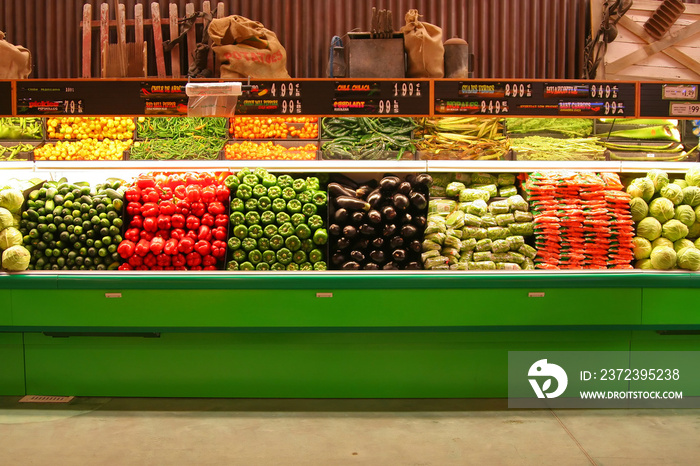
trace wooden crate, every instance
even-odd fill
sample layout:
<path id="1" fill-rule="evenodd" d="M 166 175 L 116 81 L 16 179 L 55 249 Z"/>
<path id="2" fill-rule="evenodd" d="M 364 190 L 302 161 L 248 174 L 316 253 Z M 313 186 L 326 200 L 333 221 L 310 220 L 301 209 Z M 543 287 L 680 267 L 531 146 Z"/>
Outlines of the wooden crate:
<path id="1" fill-rule="evenodd" d="M 177 4 L 170 2 L 168 12 L 161 12 L 159 3 L 153 1 L 150 5 L 150 18 L 144 16 L 143 4 L 135 4 L 133 19 L 125 19 L 125 6 L 120 3 L 116 4 L 114 19 L 110 19 L 110 5 L 105 1 L 98 6 L 99 20 L 93 19 L 93 11 L 91 3 L 86 3 L 83 8 L 82 33 L 82 78 L 92 78 L 92 56 L 98 56 L 100 61 L 101 77 L 106 77 L 106 52 L 110 45 L 109 41 L 110 29 L 121 27 L 119 37 L 127 37 L 127 31 L 133 31 L 137 50 L 145 50 L 145 42 L 152 41 L 155 49 L 155 57 L 147 57 L 148 62 L 154 62 L 158 78 L 170 77 L 179 78 L 187 75 L 186 64 L 180 64 L 180 45 L 176 45 L 170 52 L 163 52 L 163 38 L 174 38 L 178 36 L 178 21 L 195 13 L 194 3 L 186 3 L 184 17 L 180 16 Z M 194 27 L 187 33 L 185 41 L 188 57 L 192 57 L 197 43 L 196 31 Z M 218 76 L 219 63 L 210 51 L 209 60 L 209 68 Z M 218 2 L 214 16 L 222 19 L 225 15 L 224 3 Z M 95 31 L 99 31 L 99 50 L 93 53 L 92 36 Z M 210 1 L 202 1 L 202 9 L 203 13 L 212 13 Z M 170 64 L 171 73 L 167 74 L 166 62 Z M 150 32 L 150 37 L 144 37 L 144 31 Z M 195 23 L 202 24 L 203 20 L 199 17 Z"/>
<path id="2" fill-rule="evenodd" d="M 644 31 L 643 25 L 660 5 L 660 1 L 634 0 L 633 5 L 617 25 L 618 31 L 617 38 L 607 46 L 602 68 L 598 76 L 601 79 L 632 80 L 700 80 L 700 4 L 685 4 L 685 11 L 672 27 L 670 31 L 659 40 L 655 40 Z M 593 23 L 599 24 L 600 20 Z"/>

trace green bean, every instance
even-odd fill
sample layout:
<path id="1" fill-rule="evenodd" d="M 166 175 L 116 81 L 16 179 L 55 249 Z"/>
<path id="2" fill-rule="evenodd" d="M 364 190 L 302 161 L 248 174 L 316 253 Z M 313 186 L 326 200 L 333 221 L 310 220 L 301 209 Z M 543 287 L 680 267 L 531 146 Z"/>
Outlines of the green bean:
<path id="1" fill-rule="evenodd" d="M 36 145 L 24 143 L 20 143 L 18 144 L 5 146 L 0 144 L 0 160 L 13 160 L 19 153 L 26 152 L 30 152 L 34 150 L 35 146 Z"/>
<path id="2" fill-rule="evenodd" d="M 227 118 L 173 117 L 147 117 L 137 119 L 137 134 L 139 138 L 176 138 L 196 136 L 219 138 L 223 139 L 228 137 L 227 132 Z"/>
<path id="3" fill-rule="evenodd" d="M 212 137 L 194 136 L 192 137 L 180 137 L 169 139 L 148 139 L 144 141 L 139 141 L 134 143 L 130 151 L 130 160 L 216 160 L 226 141 L 221 139 L 217 139 Z"/>

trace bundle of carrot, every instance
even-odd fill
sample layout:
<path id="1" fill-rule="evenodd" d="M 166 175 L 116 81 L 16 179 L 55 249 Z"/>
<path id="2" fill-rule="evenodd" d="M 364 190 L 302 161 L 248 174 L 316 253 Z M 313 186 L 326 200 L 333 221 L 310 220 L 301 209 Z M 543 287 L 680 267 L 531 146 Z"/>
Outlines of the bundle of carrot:
<path id="1" fill-rule="evenodd" d="M 421 127 L 416 132 L 416 145 L 420 158 L 427 159 L 495 160 L 504 158 L 509 149 L 508 142 L 504 137 L 502 119 L 497 118 L 455 117 L 417 118 L 416 123 Z"/>

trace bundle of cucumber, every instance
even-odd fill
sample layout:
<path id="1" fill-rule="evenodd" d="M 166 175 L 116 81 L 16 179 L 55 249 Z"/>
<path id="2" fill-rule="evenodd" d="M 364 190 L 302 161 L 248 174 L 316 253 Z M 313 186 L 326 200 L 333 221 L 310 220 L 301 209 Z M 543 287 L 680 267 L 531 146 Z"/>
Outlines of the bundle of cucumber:
<path id="1" fill-rule="evenodd" d="M 41 188 L 33 190 L 28 196 L 27 208 L 22 214 L 20 225 L 24 246 L 31 252 L 30 270 L 116 270 L 119 265 L 118 245 L 122 240 L 121 232 L 123 223 L 122 217 L 124 188 L 122 180 L 110 179 L 103 184 L 98 184 L 92 187 L 87 182 L 69 183 L 64 178 L 58 181 L 46 181 Z"/>

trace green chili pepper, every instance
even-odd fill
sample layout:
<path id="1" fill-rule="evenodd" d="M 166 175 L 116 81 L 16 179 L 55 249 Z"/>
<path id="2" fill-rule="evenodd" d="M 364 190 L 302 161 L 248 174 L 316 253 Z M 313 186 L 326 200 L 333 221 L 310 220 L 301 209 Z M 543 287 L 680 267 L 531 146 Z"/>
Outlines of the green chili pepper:
<path id="1" fill-rule="evenodd" d="M 286 201 L 288 201 L 296 198 L 296 193 L 292 187 L 287 187 L 282 189 L 282 198 Z"/>
<path id="2" fill-rule="evenodd" d="M 277 186 L 272 186 L 268 188 L 268 190 L 267 195 L 273 200 L 277 198 L 281 197 L 282 189 L 281 187 Z"/>
<path id="3" fill-rule="evenodd" d="M 307 223 L 312 230 L 315 230 L 319 228 L 323 227 L 323 222 L 324 224 L 322 217 L 319 215 L 313 215 L 308 219 Z"/>
<path id="4" fill-rule="evenodd" d="M 301 242 L 298 236 L 294 235 L 291 235 L 285 239 L 285 246 L 292 251 L 296 251 L 300 249 L 301 245 Z"/>
<path id="5" fill-rule="evenodd" d="M 320 261 L 313 264 L 314 270 L 319 271 L 323 271 L 327 270 L 327 265 L 325 261 Z"/>
<path id="6" fill-rule="evenodd" d="M 302 208 L 302 212 L 305 216 L 310 217 L 315 214 L 317 213 L 317 207 L 315 204 L 309 203 L 305 203 Z"/>
<path id="7" fill-rule="evenodd" d="M 264 225 L 266 225 L 274 223 L 276 219 L 275 213 L 269 210 L 265 210 L 261 215 L 260 218 L 260 222 Z"/>
<path id="8" fill-rule="evenodd" d="M 238 211 L 234 211 L 230 216 L 230 218 L 231 224 L 235 226 L 244 224 L 245 222 L 245 216 L 242 212 Z"/>
<path id="9" fill-rule="evenodd" d="M 242 184 L 237 187 L 236 193 L 236 197 L 240 199 L 247 200 L 251 198 L 252 196 L 252 187 L 248 185 L 244 184 Z"/>
<path id="10" fill-rule="evenodd" d="M 307 225 L 303 223 L 298 225 L 297 225 L 295 229 L 295 233 L 299 238 L 303 239 L 307 239 L 311 237 L 312 236 L 312 232 L 308 225 Z"/>
<path id="11" fill-rule="evenodd" d="M 319 262 L 319 261 L 323 260 L 323 252 L 318 249 L 313 249 L 308 255 L 309 261 L 313 263 Z"/>
<path id="12" fill-rule="evenodd" d="M 247 237 L 248 230 L 246 226 L 242 224 L 238 224 L 240 225 L 235 226 L 233 232 L 234 236 L 242 240 L 243 239 Z"/>
<path id="13" fill-rule="evenodd" d="M 245 215 L 245 219 L 247 226 L 249 226 L 256 225 L 260 223 L 261 217 L 259 213 L 255 211 L 250 211 Z"/>
<path id="14" fill-rule="evenodd" d="M 278 234 L 286 238 L 286 237 L 291 236 L 294 232 L 294 228 L 290 222 L 286 222 L 279 226 L 278 230 Z"/>
<path id="15" fill-rule="evenodd" d="M 271 207 L 272 201 L 268 196 L 263 196 L 258 199 L 258 209 L 263 210 L 263 211 L 267 210 Z"/>
<path id="16" fill-rule="evenodd" d="M 292 213 L 296 213 L 301 212 L 302 208 L 302 204 L 299 200 L 295 199 L 292 199 L 287 202 L 287 208 L 288 212 Z"/>
<path id="17" fill-rule="evenodd" d="M 287 204 L 285 200 L 281 198 L 276 198 L 272 203 L 272 211 L 276 213 L 277 213 L 281 212 L 285 210 Z"/>
<path id="18" fill-rule="evenodd" d="M 256 271 L 265 271 L 270 270 L 270 267 L 268 263 L 264 262 L 261 262 L 257 264 L 255 268 Z"/>
<path id="19" fill-rule="evenodd" d="M 294 253 L 293 257 L 293 261 L 297 264 L 301 264 L 307 260 L 307 256 L 305 252 L 302 250 L 298 250 Z"/>
<path id="20" fill-rule="evenodd" d="M 241 246 L 241 240 L 235 236 L 228 239 L 228 246 L 230 250 L 236 250 L 240 248 Z"/>
<path id="21" fill-rule="evenodd" d="M 276 257 L 278 262 L 286 266 L 292 262 L 293 255 L 291 251 L 285 247 L 277 251 Z"/>
<path id="22" fill-rule="evenodd" d="M 260 184 L 258 184 L 253 187 L 253 195 L 258 198 L 266 195 L 267 193 L 267 189 L 264 185 Z"/>
<path id="23" fill-rule="evenodd" d="M 239 264 L 237 261 L 233 260 L 231 262 L 230 260 L 227 264 L 226 270 L 230 271 L 234 271 L 239 270 Z"/>
<path id="24" fill-rule="evenodd" d="M 257 210 L 258 206 L 258 200 L 255 198 L 251 198 L 245 201 L 245 209 L 248 211 L 252 211 Z"/>
<path id="25" fill-rule="evenodd" d="M 275 263 L 276 261 L 276 253 L 271 250 L 267 250 L 262 252 L 262 260 L 266 263 L 270 265 Z"/>
<path id="26" fill-rule="evenodd" d="M 260 225 L 256 224 L 254 224 L 249 227 L 248 232 L 248 236 L 257 240 L 263 236 L 263 229 Z"/>
<path id="27" fill-rule="evenodd" d="M 328 239 L 328 234 L 326 229 L 324 228 L 319 228 L 314 232 L 313 236 L 313 240 L 314 244 L 319 245 L 324 245 L 327 243 Z"/>
<path id="28" fill-rule="evenodd" d="M 291 220 L 290 220 L 292 224 L 295 228 L 306 221 L 306 217 L 302 214 L 300 213 L 296 213 L 292 215 L 291 216 Z"/>
<path id="29" fill-rule="evenodd" d="M 262 253 L 259 249 L 254 249 L 249 252 L 248 253 L 248 259 L 252 264 L 256 265 L 262 261 Z"/>
<path id="30" fill-rule="evenodd" d="M 284 239 L 281 235 L 277 234 L 276 234 L 271 237 L 270 238 L 270 245 L 271 249 L 276 250 L 281 249 L 284 245 Z"/>
<path id="31" fill-rule="evenodd" d="M 258 247 L 261 251 L 265 251 L 270 249 L 270 242 L 269 238 L 265 237 L 262 237 L 258 239 Z"/>
<path id="32" fill-rule="evenodd" d="M 277 226 L 272 224 L 268 224 L 264 229 L 264 234 L 267 238 L 271 238 L 273 236 L 277 234 Z"/>
<path id="33" fill-rule="evenodd" d="M 276 214 L 276 222 L 278 225 L 282 225 L 283 223 L 290 222 L 291 218 L 289 214 L 288 213 L 283 211 Z"/>
<path id="34" fill-rule="evenodd" d="M 245 209 L 245 201 L 239 198 L 233 198 L 230 204 L 230 207 L 232 211 L 236 211 L 243 212 Z"/>
<path id="35" fill-rule="evenodd" d="M 290 187 L 293 185 L 294 179 L 289 175 L 285 174 L 277 177 L 277 184 L 282 188 Z"/>

